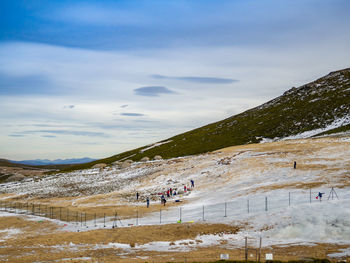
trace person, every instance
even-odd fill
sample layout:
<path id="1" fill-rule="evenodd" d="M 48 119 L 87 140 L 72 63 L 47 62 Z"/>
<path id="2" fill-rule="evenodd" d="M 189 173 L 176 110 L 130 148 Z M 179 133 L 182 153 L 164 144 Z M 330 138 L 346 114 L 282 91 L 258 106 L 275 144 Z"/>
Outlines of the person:
<path id="1" fill-rule="evenodd" d="M 319 192 L 317 197 L 316 198 L 316 199 L 320 199 L 320 202 L 324 193 L 320 192 Z"/>
<path id="2" fill-rule="evenodd" d="M 136 196 L 137 201 L 139 198 L 139 193 L 137 191 Z"/>
<path id="3" fill-rule="evenodd" d="M 194 188 L 194 181 L 195 180 L 191 179 L 191 187 Z"/>
<path id="4" fill-rule="evenodd" d="M 161 197 L 161 205 L 162 203 L 165 207 L 166 201 L 166 200 L 163 194 Z"/>
<path id="5" fill-rule="evenodd" d="M 168 188 L 167 192 L 167 196 L 169 199 L 170 195 L 170 190 Z"/>
<path id="6" fill-rule="evenodd" d="M 170 188 L 170 193 L 171 197 L 173 194 L 173 190 L 174 189 Z"/>
<path id="7" fill-rule="evenodd" d="M 296 169 L 296 161 L 294 161 L 294 169 Z"/>
<path id="8" fill-rule="evenodd" d="M 185 194 L 187 192 L 187 188 L 185 184 L 184 189 Z"/>
<path id="9" fill-rule="evenodd" d="M 150 201 L 148 196 L 147 198 L 146 200 L 147 206 L 148 209 L 149 207 Z"/>

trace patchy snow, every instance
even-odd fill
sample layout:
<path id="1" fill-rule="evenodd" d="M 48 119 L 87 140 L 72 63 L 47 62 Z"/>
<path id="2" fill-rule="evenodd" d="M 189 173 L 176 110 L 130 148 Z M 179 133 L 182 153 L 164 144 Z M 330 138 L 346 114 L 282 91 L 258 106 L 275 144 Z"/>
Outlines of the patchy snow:
<path id="1" fill-rule="evenodd" d="M 333 258 L 349 257 L 350 257 L 350 248 L 346 248 L 348 249 L 340 249 L 342 252 L 328 254 L 327 256 Z"/>
<path id="2" fill-rule="evenodd" d="M 258 149 L 264 145 L 244 146 L 243 149 L 165 160 L 148 164 L 134 163 L 132 167 L 124 170 L 114 168 L 101 171 L 92 169 L 45 177 L 38 181 L 23 182 L 19 184 L 7 183 L 1 185 L 1 191 L 5 193 L 24 194 L 37 196 L 53 193 L 57 195 L 70 195 L 77 196 L 72 202 L 77 204 L 91 194 L 122 190 L 133 193 L 137 189 L 143 197 L 148 194 L 157 193 L 171 187 L 181 190 L 184 185 L 188 186 L 191 179 L 195 180 L 195 187 L 185 194 L 180 194 L 175 197 L 169 198 L 167 202 L 174 202 L 177 198 L 185 202 L 179 207 L 174 207 L 146 215 L 139 214 L 139 218 L 124 219 L 120 214 L 120 221 L 113 222 L 113 218 L 106 218 L 106 228 L 112 228 L 116 222 L 118 228 L 132 225 L 149 225 L 175 223 L 181 219 L 181 223 L 190 222 L 224 223 L 238 225 L 249 224 L 235 235 L 217 235 L 199 236 L 192 240 L 181 240 L 174 242 L 153 242 L 131 248 L 129 244 L 113 243 L 102 245 L 126 250 L 187 251 L 195 247 L 217 245 L 226 240 L 225 246 L 243 246 L 245 236 L 252 242 L 257 242 L 259 237 L 263 237 L 263 246 L 291 244 L 335 243 L 350 244 L 350 186 L 343 184 L 349 171 L 347 164 L 350 157 L 349 137 L 341 138 L 319 138 L 312 141 L 312 145 L 320 143 L 322 147 L 303 152 L 301 156 L 294 151 L 286 152 Z M 67 222 L 29 215 L 29 220 L 49 220 L 61 226 L 59 231 L 86 231 L 96 229 L 105 229 L 103 219 L 98 219 L 95 226 L 93 219 L 86 222 Z M 284 147 L 299 147 L 303 149 L 309 147 L 308 140 L 284 141 Z M 330 188 L 334 186 L 339 199 L 331 198 Z M 321 203 L 316 197 L 319 191 L 325 193 Z M 293 169 L 294 160 L 300 165 L 304 169 Z M 146 205 L 142 202 L 137 202 L 133 199 L 128 204 Z M 317 185 L 311 191 L 302 185 Z M 12 216 L 13 214 L 0 212 L 0 216 Z M 151 200 L 152 207 L 155 200 Z M 73 244 L 72 248 L 78 246 Z"/>
<path id="3" fill-rule="evenodd" d="M 172 142 L 172 140 L 168 140 L 168 141 L 156 143 L 149 146 L 145 148 L 140 150 L 140 153 L 142 153 L 151 149 L 159 146 L 165 144 Z"/>
<path id="4" fill-rule="evenodd" d="M 8 239 L 11 239 L 12 237 L 17 235 L 21 233 L 21 230 L 19 229 L 14 228 L 10 228 L 8 229 L 4 229 L 0 230 L 0 242 L 4 242 Z"/>
<path id="5" fill-rule="evenodd" d="M 327 126 L 326 127 L 308 131 L 295 135 L 290 136 L 282 138 L 281 140 L 300 139 L 304 138 L 308 138 L 323 132 L 337 128 L 343 126 L 350 124 L 350 115 L 347 115 L 343 117 L 335 120 L 330 124 Z"/>

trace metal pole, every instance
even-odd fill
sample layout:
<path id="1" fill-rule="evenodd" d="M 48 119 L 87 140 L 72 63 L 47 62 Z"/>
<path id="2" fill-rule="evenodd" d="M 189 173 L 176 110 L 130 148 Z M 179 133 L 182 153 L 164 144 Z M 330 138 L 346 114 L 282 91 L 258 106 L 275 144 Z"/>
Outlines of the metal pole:
<path id="1" fill-rule="evenodd" d="M 106 227 L 105 222 L 105 212 L 104 215 L 104 227 Z"/>
<path id="2" fill-rule="evenodd" d="M 248 252 L 247 241 L 247 237 L 245 237 L 245 259 L 246 263 L 248 259 Z"/>
<path id="3" fill-rule="evenodd" d="M 227 217 L 227 203 L 225 201 L 225 212 L 224 217 Z"/>
<path id="4" fill-rule="evenodd" d="M 262 237 L 260 237 L 259 242 L 259 249 L 258 258 L 258 262 L 260 262 L 261 258 L 261 251 L 262 241 Z"/>
<path id="5" fill-rule="evenodd" d="M 290 193 L 289 191 L 289 207 L 291 203 Z"/>
<path id="6" fill-rule="evenodd" d="M 202 217 L 203 221 L 205 221 L 204 216 L 204 204 L 203 206 L 203 210 Z"/>
<path id="7" fill-rule="evenodd" d="M 268 211 L 267 201 L 267 197 L 265 197 L 265 211 Z"/>
<path id="8" fill-rule="evenodd" d="M 249 210 L 250 212 L 249 207 L 249 198 L 247 201 L 247 209 L 249 215 Z"/>
<path id="9" fill-rule="evenodd" d="M 311 202 L 311 187 L 310 190 L 310 196 L 309 194 L 310 200 L 310 204 Z"/>
<path id="10" fill-rule="evenodd" d="M 136 215 L 136 225 L 138 225 L 138 210 L 137 208 Z"/>

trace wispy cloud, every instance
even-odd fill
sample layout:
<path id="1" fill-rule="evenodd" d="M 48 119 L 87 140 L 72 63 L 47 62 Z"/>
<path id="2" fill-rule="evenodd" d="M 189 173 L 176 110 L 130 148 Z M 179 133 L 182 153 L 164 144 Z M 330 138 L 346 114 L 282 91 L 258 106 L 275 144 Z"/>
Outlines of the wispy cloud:
<path id="1" fill-rule="evenodd" d="M 31 130 L 29 131 L 24 131 L 21 133 L 26 134 L 34 134 L 41 133 L 46 134 L 65 135 L 81 136 L 96 137 L 108 137 L 110 136 L 102 132 L 81 131 L 69 130 Z M 41 135 L 44 136 L 46 135 Z"/>
<path id="2" fill-rule="evenodd" d="M 76 106 L 74 105 L 66 105 L 62 108 L 67 109 L 72 109 Z"/>
<path id="3" fill-rule="evenodd" d="M 157 79 L 162 79 L 177 80 L 191 82 L 209 84 L 229 84 L 233 83 L 238 82 L 238 80 L 229 78 L 209 77 L 189 76 L 168 76 L 160 75 L 154 74 L 156 75 L 151 75 L 152 78 Z"/>
<path id="4" fill-rule="evenodd" d="M 8 136 L 13 137 L 23 137 L 26 135 L 20 134 L 11 134 Z"/>
<path id="5" fill-rule="evenodd" d="M 147 87 L 143 87 L 135 89 L 134 90 L 134 91 L 136 95 L 145 96 L 158 96 L 162 94 L 175 94 L 177 93 L 165 87 L 161 86 L 145 86 Z"/>
<path id="6" fill-rule="evenodd" d="M 119 115 L 126 116 L 137 117 L 142 116 L 146 116 L 144 114 L 138 113 L 122 113 Z"/>
<path id="7" fill-rule="evenodd" d="M 44 94 L 48 94 L 52 93 L 52 84 L 47 77 L 40 75 L 23 74 L 11 75 L 0 72 L 0 95 L 11 95 Z"/>
<path id="8" fill-rule="evenodd" d="M 120 106 L 121 108 L 125 108 L 129 106 L 126 104 Z"/>

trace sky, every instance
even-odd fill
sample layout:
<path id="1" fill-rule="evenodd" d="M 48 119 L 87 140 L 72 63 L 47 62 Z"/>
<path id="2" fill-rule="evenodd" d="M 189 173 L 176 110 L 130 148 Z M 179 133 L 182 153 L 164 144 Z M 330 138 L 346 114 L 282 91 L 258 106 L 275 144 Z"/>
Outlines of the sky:
<path id="1" fill-rule="evenodd" d="M 350 67 L 350 1 L 346 0 L 187 0 L 89 1 L 45 0 L 1 0 L 0 8 L 0 157 L 13 160 L 36 159 L 78 158 L 83 157 L 102 158 L 162 140 L 183 132 L 232 116 L 281 95 L 285 91 L 312 81 L 332 71 Z"/>

